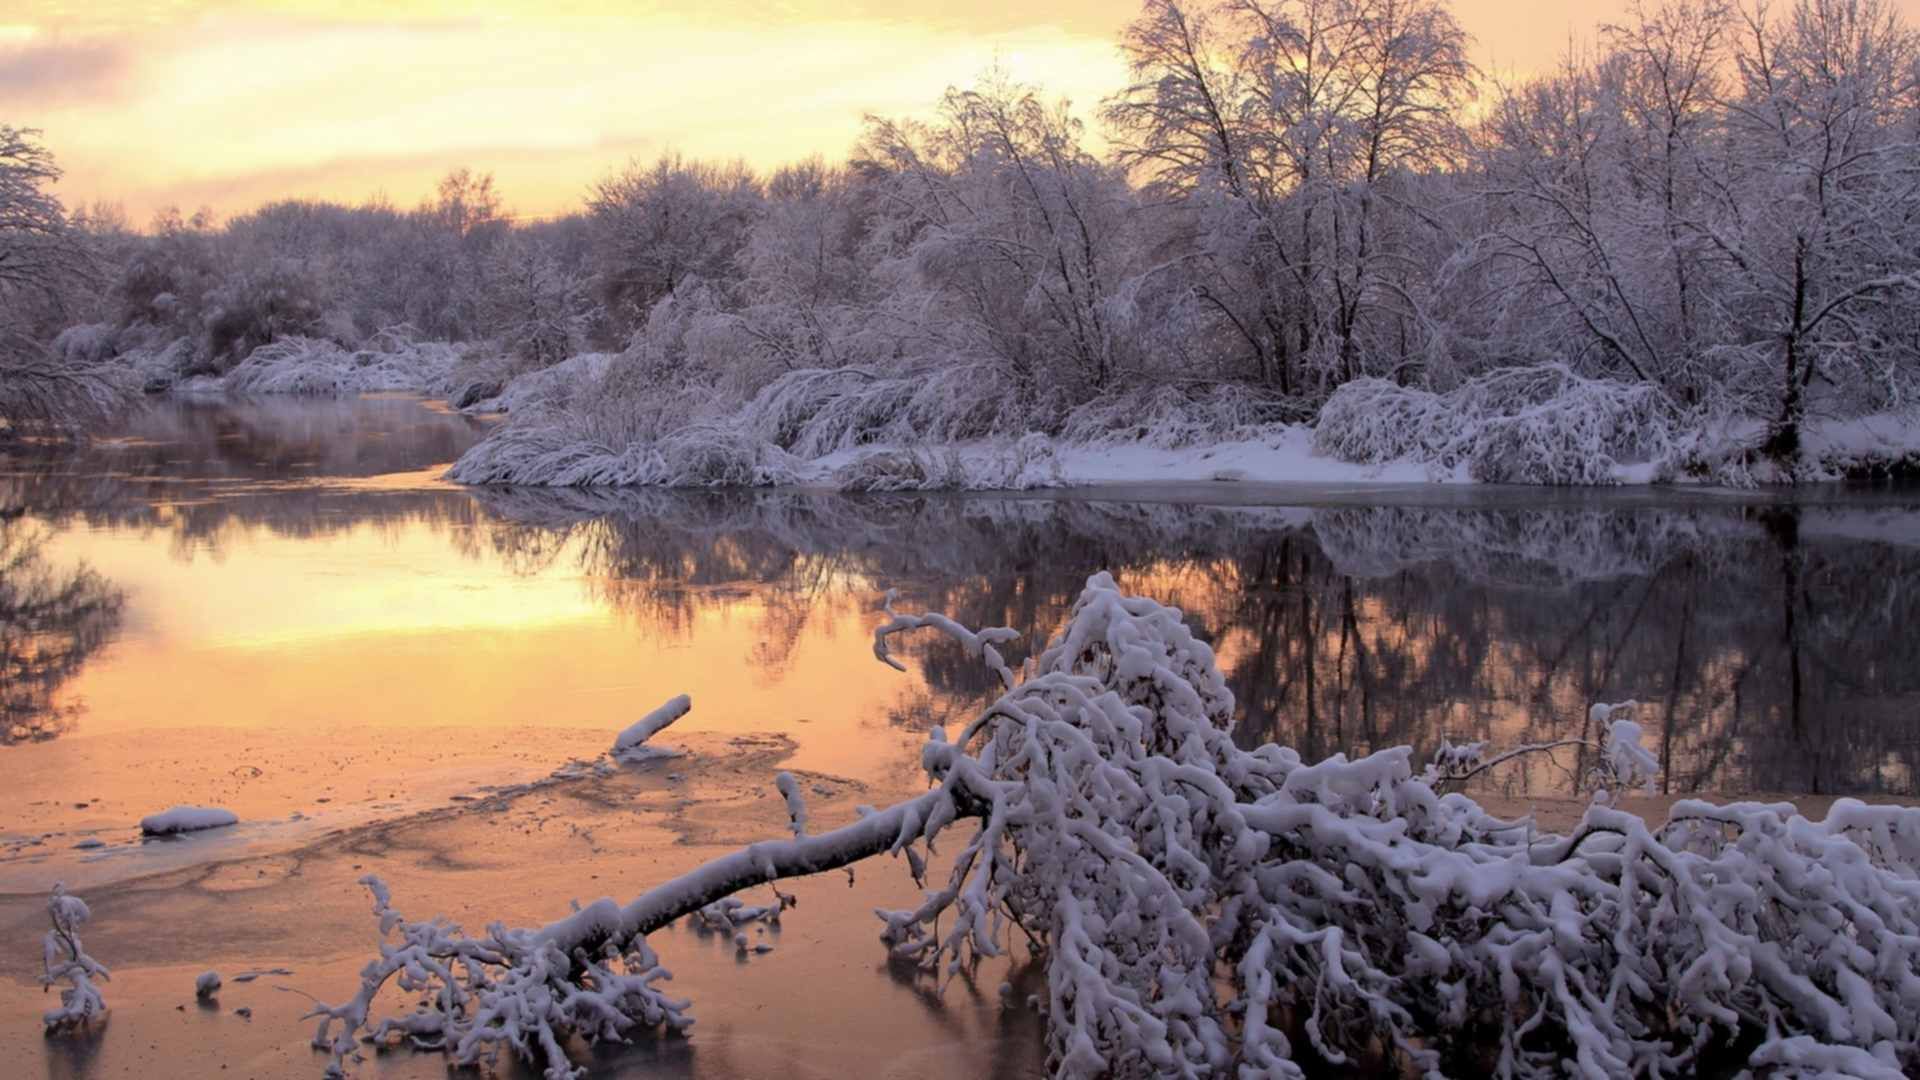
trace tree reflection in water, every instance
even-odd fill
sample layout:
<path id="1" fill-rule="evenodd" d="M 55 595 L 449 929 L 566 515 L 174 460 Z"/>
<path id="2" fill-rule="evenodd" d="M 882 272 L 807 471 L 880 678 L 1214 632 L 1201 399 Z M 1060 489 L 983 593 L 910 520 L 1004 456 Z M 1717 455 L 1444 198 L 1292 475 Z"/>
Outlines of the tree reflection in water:
<path id="1" fill-rule="evenodd" d="M 305 539 L 355 527 L 432 530 L 459 556 L 496 560 L 514 572 L 578 571 L 595 597 L 653 636 L 690 634 L 702 609 L 726 604 L 758 620 L 761 670 L 779 671 L 804 630 L 822 620 L 858 622 L 883 588 L 900 587 L 906 607 L 940 609 L 972 625 L 1011 625 L 1030 647 L 1058 623 L 1089 572 L 1111 568 L 1125 588 L 1175 603 L 1219 653 L 1241 707 L 1243 739 L 1289 743 L 1309 758 L 1407 743 L 1426 753 L 1443 738 L 1541 741 L 1580 734 L 1590 702 L 1638 698 L 1674 791 L 1918 794 L 1920 661 L 1911 627 L 1920 606 L 1920 497 L 1844 493 L 1823 501 L 1717 501 L 1667 493 L 1621 497 L 1532 494 L 1524 501 L 1481 492 L 1446 505 L 1215 506 L 1083 497 L 846 496 L 812 492 L 357 491 L 318 485 L 257 485 L 186 500 L 133 474 L 78 467 L 13 475 L 4 501 L 57 524 L 68 518 L 168 537 L 180 558 L 213 552 L 246 529 Z M 991 691 L 990 676 L 950 647 L 928 638 L 916 644 L 933 694 L 901 699 L 895 722 L 915 728 L 959 717 Z M 69 620 L 76 655 L 109 636 L 119 599 L 91 576 L 94 616 Z M 1516 790 L 1561 791 L 1579 760 L 1506 769 L 1493 782 Z"/>
<path id="2" fill-rule="evenodd" d="M 44 553 L 46 533 L 26 520 L 20 510 L 0 510 L 0 745 L 49 740 L 69 731 L 82 706 L 61 700 L 62 689 L 119 630 L 125 594 L 89 567 L 60 568 L 49 564 Z"/>
<path id="3" fill-rule="evenodd" d="M 1206 507 L 1069 498 L 855 497 L 801 493 L 595 493 L 503 491 L 478 496 L 511 530 L 563 530 L 579 541 L 600 595 L 654 626 L 682 626 L 705 599 L 749 589 L 765 606 L 770 649 L 791 641 L 810 614 L 898 585 L 911 605 L 939 608 L 972 625 L 1010 625 L 1032 639 L 1055 625 L 1090 571 L 1111 567 L 1126 587 L 1177 603 L 1220 654 L 1243 712 L 1241 738 L 1290 744 L 1309 758 L 1407 743 L 1428 752 L 1443 738 L 1523 742 L 1582 736 L 1589 704 L 1636 697 L 1659 746 L 1667 791 L 1918 794 L 1920 662 L 1909 627 L 1920 612 L 1920 508 L 1904 503 L 1467 507 L 1343 506 L 1311 508 Z M 948 644 L 923 643 L 922 665 L 937 696 L 904 698 L 894 720 L 912 727 L 952 720 L 991 691 L 990 677 Z M 1508 769 L 1493 782 L 1513 790 L 1561 791 L 1585 763 L 1567 758 Z"/>

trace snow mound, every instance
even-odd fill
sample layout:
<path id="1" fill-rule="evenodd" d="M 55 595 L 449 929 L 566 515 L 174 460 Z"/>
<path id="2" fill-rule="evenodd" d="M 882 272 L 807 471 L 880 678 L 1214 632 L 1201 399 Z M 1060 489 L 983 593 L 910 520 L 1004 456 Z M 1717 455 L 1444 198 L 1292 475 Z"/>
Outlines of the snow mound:
<path id="1" fill-rule="evenodd" d="M 230 826 L 238 823 L 238 817 L 227 809 L 186 806 L 177 806 L 168 810 L 145 817 L 139 822 L 142 833 L 150 835 L 167 835 Z"/>
<path id="2" fill-rule="evenodd" d="M 1411 459 L 1444 473 L 1463 467 L 1472 479 L 1487 482 L 1587 485 L 1615 484 L 1630 479 L 1623 466 L 1645 466 L 1652 472 L 1668 467 L 1682 440 L 1682 414 L 1658 388 L 1647 384 L 1585 379 L 1559 363 L 1497 370 L 1442 395 L 1377 379 L 1360 379 L 1339 387 L 1322 408 L 1315 432 L 1315 451 L 1354 464 L 1378 464 Z"/>
<path id="3" fill-rule="evenodd" d="M 376 335 L 365 348 L 350 352 L 332 341 L 295 336 L 258 347 L 226 376 L 222 384 L 229 393 L 250 394 L 344 395 L 374 392 L 446 393 L 461 355 L 457 346 L 445 342 L 415 343 L 396 333 Z"/>

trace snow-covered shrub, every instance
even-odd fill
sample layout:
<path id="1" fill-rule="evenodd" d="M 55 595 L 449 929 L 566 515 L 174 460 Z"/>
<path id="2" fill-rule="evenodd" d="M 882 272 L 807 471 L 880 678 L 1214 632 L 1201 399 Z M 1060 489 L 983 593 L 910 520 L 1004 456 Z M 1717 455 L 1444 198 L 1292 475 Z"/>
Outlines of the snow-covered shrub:
<path id="1" fill-rule="evenodd" d="M 1620 482 L 1619 465 L 1665 463 L 1682 441 L 1683 414 L 1661 390 L 1649 384 L 1585 379 L 1559 363 L 1494 371 L 1443 395 L 1375 379 L 1359 379 L 1339 387 L 1322 408 L 1314 433 L 1317 453 L 1364 465 L 1412 458 L 1449 471 L 1463 464 L 1472 479 L 1489 482 L 1593 485 Z"/>
<path id="2" fill-rule="evenodd" d="M 648 457 L 654 470 L 642 479 L 624 482 L 676 487 L 733 487 L 772 486 L 799 482 L 800 475 L 797 463 L 786 451 L 726 424 L 700 424 L 676 431 L 659 441 Z"/>
<path id="3" fill-rule="evenodd" d="M 446 392 L 453 371 L 460 358 L 458 346 L 439 342 L 413 342 L 401 333 L 384 332 L 370 340 L 365 348 L 349 351 L 329 340 L 296 336 L 284 338 L 255 349 L 223 379 L 228 392 L 245 394 L 347 395 L 370 392 Z"/>
<path id="4" fill-rule="evenodd" d="M 79 930 L 90 919 L 90 911 L 82 899 L 66 892 L 64 885 L 56 882 L 48 901 L 51 928 L 43 937 L 43 972 L 39 979 L 44 991 L 64 980 L 68 985 L 60 991 L 61 1005 L 45 1013 L 42 1020 L 50 1032 L 86 1026 L 106 1013 L 105 1002 L 94 982 L 109 980 L 109 970 L 85 953 Z"/>
<path id="5" fill-rule="evenodd" d="M 740 412 L 739 423 L 763 438 L 804 458 L 817 458 L 842 450 L 872 445 L 898 446 L 958 443 L 995 436 L 1024 434 L 1031 411 L 1016 401 L 1011 388 L 990 366 L 957 366 L 917 375 L 882 377 L 854 368 L 803 370 L 780 377 L 757 394 Z"/>
<path id="6" fill-rule="evenodd" d="M 60 332 L 51 342 L 50 349 L 59 358 L 69 363 L 96 364 L 111 358 L 117 350 L 117 329 L 109 323 L 88 323 L 71 326 Z"/>
<path id="7" fill-rule="evenodd" d="M 1839 802 L 1819 821 L 1783 805 L 1677 803 L 1661 826 L 1597 801 L 1566 837 L 1495 819 L 1464 794 L 1441 795 L 1414 770 L 1408 747 L 1311 763 L 1278 744 L 1242 749 L 1231 738 L 1236 704 L 1211 650 L 1173 609 L 1122 592 L 1105 573 L 1091 577 L 1057 637 L 1017 675 L 999 654 L 1012 630 L 972 631 L 936 614 L 893 617 L 876 632 L 875 656 L 890 662 L 888 637 L 926 626 L 947 634 L 998 678 L 1005 692 L 960 732 L 933 729 L 921 755 L 932 790 L 837 828 L 757 843 L 654 887 L 626 905 L 604 898 L 544 927 L 466 934 L 443 920 L 413 921 L 394 911 L 384 885 L 369 879 L 385 943 L 350 1001 L 318 1007 L 316 1040 L 340 1071 L 366 1034 L 378 1043 L 400 1035 L 472 1064 L 507 1046 L 557 1080 L 578 1076 L 565 1045 L 689 1025 L 688 1005 L 655 987 L 666 975 L 647 935 L 745 889 L 898 853 L 923 891 L 917 907 L 880 913 L 890 954 L 942 980 L 1030 939 L 1044 964 L 1048 1069 L 1055 1077 L 1304 1077 L 1306 1064 L 1343 1071 L 1531 1078 L 1770 1070 L 1773 1075 L 1912 1073 L 1920 1055 L 1920 809 Z M 1613 723 L 1609 762 L 1636 771 L 1654 760 L 1618 745 L 1638 733 Z M 375 1023 L 374 1000 L 396 978 L 410 1011 Z M 947 873 L 932 874 L 933 843 L 949 831 Z"/>
<path id="8" fill-rule="evenodd" d="M 991 444 L 963 449 L 951 447 L 918 447 L 867 450 L 833 471 L 828 484 L 841 491 L 856 492 L 951 490 L 957 491 L 1024 490 L 1061 486 L 1063 481 L 1053 441 L 1040 434 L 1028 434 L 1012 444 Z"/>
<path id="9" fill-rule="evenodd" d="M 116 365 L 65 356 L 19 335 L 0 331 L 0 439 L 17 433 L 19 425 L 32 425 L 49 434 L 73 434 L 110 416 L 124 406 L 134 388 L 127 372 Z"/>
<path id="10" fill-rule="evenodd" d="M 1078 444 L 1142 444 L 1158 448 L 1171 449 L 1258 437 L 1267 427 L 1298 418 L 1290 408 L 1240 384 L 1218 384 L 1191 391 L 1172 386 L 1148 386 L 1100 396 L 1070 411 L 1060 434 L 1066 442 Z"/>
<path id="11" fill-rule="evenodd" d="M 136 342 L 122 352 L 117 360 L 130 370 L 143 389 L 154 391 L 163 390 L 176 384 L 194 363 L 195 353 L 195 342 L 189 337 L 176 337 L 157 343 Z"/>
<path id="12" fill-rule="evenodd" d="M 655 444 L 636 443 L 620 450 L 542 425 L 509 425 L 469 449 L 448 472 L 448 478 L 464 484 L 532 484 L 563 487 L 624 486 L 721 487 L 771 486 L 801 482 L 799 464 L 786 451 L 720 425 L 701 425 L 677 431 Z"/>
<path id="13" fill-rule="evenodd" d="M 291 258 L 272 258 L 263 265 L 234 274 L 211 291 L 206 298 L 205 330 L 208 353 L 219 371 L 233 359 L 246 358 L 257 349 L 288 338 L 323 334 L 327 314 L 323 288 L 313 267 Z"/>
<path id="14" fill-rule="evenodd" d="M 576 398 L 584 399 L 605 375 L 616 354 L 604 353 L 584 353 L 569 358 L 557 364 L 515 376 L 507 384 L 491 407 L 511 413 L 527 413 L 541 408 L 566 409 Z"/>

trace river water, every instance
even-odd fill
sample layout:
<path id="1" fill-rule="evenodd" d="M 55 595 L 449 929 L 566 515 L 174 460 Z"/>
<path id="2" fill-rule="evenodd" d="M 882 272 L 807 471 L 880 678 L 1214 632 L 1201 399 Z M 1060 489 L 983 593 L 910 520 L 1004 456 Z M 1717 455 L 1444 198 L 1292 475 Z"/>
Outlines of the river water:
<path id="1" fill-rule="evenodd" d="M 486 424 L 403 396 L 340 401 L 163 399 L 80 455 L 17 449 L 0 460 L 0 841 L 0 929 L 29 926 L 52 879 L 101 891 L 105 910 L 162 918 L 158 884 L 188 883 L 200 920 L 238 904 L 227 878 L 246 878 L 256 932 L 200 948 L 269 960 L 297 953 L 330 972 L 373 936 L 357 922 L 352 945 L 293 941 L 305 905 L 336 905 L 365 923 L 350 881 L 363 864 L 392 860 L 432 901 L 487 910 L 523 900 L 530 921 L 558 914 L 540 896 L 599 895 L 591 881 L 517 888 L 521 849 L 588 875 L 618 865 L 622 891 L 647 884 L 615 855 L 667 871 L 711 846 L 764 836 L 772 769 L 800 770 L 830 806 L 909 790 L 927 726 L 962 718 L 990 692 L 987 675 L 949 646 L 917 644 L 905 676 L 877 665 L 869 647 L 879 594 L 1042 641 L 1093 571 L 1179 607 L 1215 648 L 1241 707 L 1237 739 L 1290 743 L 1306 757 L 1481 739 L 1498 746 L 1584 735 L 1589 704 L 1635 699 L 1671 794 L 1912 797 L 1920 793 L 1920 672 L 1911 628 L 1920 598 L 1920 490 L 1838 486 L 1774 492 L 1207 485 L 1006 496 L 463 490 L 437 478 Z M 843 932 L 859 951 L 823 1003 L 772 996 L 780 1036 L 757 1043 L 739 1006 L 690 1055 L 648 1051 L 646 1068 L 714 1076 L 752 1076 L 763 1065 L 833 1076 L 850 1051 L 823 1033 L 843 1011 L 897 1010 L 907 1016 L 871 1050 L 875 1069 L 929 1075 L 910 1047 L 962 1046 L 941 1069 L 1033 1069 L 1031 1026 L 1007 1020 L 990 991 L 959 1005 L 887 970 L 858 917 Z M 707 764 L 532 797 L 522 788 L 602 753 L 621 726 L 682 691 L 696 707 L 671 733 Z M 1519 763 L 1487 778 L 1482 794 L 1522 800 L 1575 791 L 1584 764 L 1568 755 Z M 242 825 L 181 843 L 140 842 L 137 819 L 180 802 L 233 808 Z M 110 1038 L 85 1056 L 0 1041 L 58 1076 L 140 1071 L 141 1053 Z M 242 1042 L 266 1072 L 306 1065 L 297 1031 L 266 1032 L 262 1016 Z M 200 962 L 190 947 L 115 939 L 152 977 Z M 519 834 L 476 833 L 463 809 L 491 801 Z M 693 979 L 729 997 L 747 976 L 715 961 Z M 784 948 L 754 962 L 798 968 L 823 962 Z M 134 1013 L 121 1030 L 189 1046 Z M 22 986 L 33 972 L 10 959 L 0 972 Z"/>

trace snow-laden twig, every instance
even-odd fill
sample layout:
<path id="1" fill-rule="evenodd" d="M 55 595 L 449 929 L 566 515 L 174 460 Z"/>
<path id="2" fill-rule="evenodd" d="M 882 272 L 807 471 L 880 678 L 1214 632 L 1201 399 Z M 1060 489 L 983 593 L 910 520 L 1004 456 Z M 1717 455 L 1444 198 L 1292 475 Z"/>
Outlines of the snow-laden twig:
<path id="1" fill-rule="evenodd" d="M 898 612 L 892 607 L 898 593 L 890 589 L 883 595 L 882 608 L 889 620 L 877 627 L 874 633 L 874 656 L 895 670 L 906 671 L 905 667 L 891 655 L 888 638 L 896 634 L 929 627 L 936 629 L 957 641 L 970 657 L 980 660 L 1000 677 L 1003 687 L 1010 689 L 1014 686 L 1014 676 L 996 646 L 1017 640 L 1019 633 L 1009 628 L 988 628 L 976 632 L 939 613 L 929 612 L 910 616 Z"/>
<path id="2" fill-rule="evenodd" d="M 807 832 L 808 815 L 806 806 L 797 781 L 789 772 L 781 771 L 776 776 L 776 785 L 783 798 L 791 827 L 796 839 L 804 839 Z"/>
<path id="3" fill-rule="evenodd" d="M 653 987 L 664 976 L 646 935 L 686 914 L 741 941 L 741 920 L 778 916 L 733 898 L 748 888 L 903 851 L 917 880 L 929 872 L 920 854 L 951 828 L 961 837 L 915 907 L 879 912 L 891 954 L 945 980 L 1023 942 L 1044 962 L 1048 1069 L 1054 1077 L 1303 1077 L 1303 1059 L 1338 1069 L 1511 1078 L 1669 1076 L 1744 1066 L 1773 1076 L 1916 1069 L 1920 1056 L 1920 810 L 1840 801 L 1819 821 L 1782 806 L 1681 801 L 1660 826 L 1597 801 L 1568 836 L 1542 835 L 1492 817 L 1466 795 L 1437 793 L 1405 747 L 1309 764 L 1285 746 L 1238 747 L 1230 736 L 1235 704 L 1212 652 L 1175 610 L 1123 592 L 1104 573 L 1090 578 L 1061 631 L 994 703 L 951 740 L 934 730 L 921 751 L 931 790 L 828 831 L 751 844 L 621 903 L 603 898 L 545 927 L 468 937 L 442 921 L 405 920 L 372 881 L 386 944 L 352 1001 L 322 1008 L 318 1040 L 340 1070 L 361 1036 L 407 1036 L 469 1064 L 506 1045 L 556 1078 L 577 1075 L 562 1051 L 568 1038 L 625 1038 L 649 1028 L 685 1029 L 688 1008 Z M 1631 723 L 1607 705 L 1606 768 L 1635 782 L 1652 766 Z M 369 1008 L 394 976 L 425 1007 L 399 1020 L 371 1022 Z M 946 620 L 890 612 L 887 635 L 921 625 L 980 642 Z"/>
<path id="4" fill-rule="evenodd" d="M 43 937 L 43 972 L 40 978 L 43 991 L 64 980 L 68 985 L 60 991 L 61 1005 L 43 1014 L 43 1021 L 48 1031 L 59 1031 L 86 1026 L 105 1014 L 106 1004 L 95 983 L 109 981 L 109 970 L 85 953 L 79 930 L 90 919 L 90 911 L 82 899 L 66 892 L 64 885 L 56 882 L 48 901 L 51 928 Z"/>
<path id="5" fill-rule="evenodd" d="M 651 738 L 688 713 L 691 708 L 690 696 L 682 694 L 667 701 L 618 734 L 612 748 L 612 754 L 615 759 L 631 758 L 643 754 L 649 749 L 646 745 Z"/>

